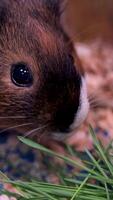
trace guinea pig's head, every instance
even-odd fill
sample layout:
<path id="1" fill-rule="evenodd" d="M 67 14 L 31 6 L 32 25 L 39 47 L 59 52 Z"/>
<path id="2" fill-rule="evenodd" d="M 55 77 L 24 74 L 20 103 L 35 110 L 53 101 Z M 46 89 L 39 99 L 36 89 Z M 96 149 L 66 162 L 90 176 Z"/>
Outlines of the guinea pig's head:
<path id="1" fill-rule="evenodd" d="M 64 31 L 60 23 L 61 8 L 61 4 L 60 0 L 8 0 L 1 0 L 0 3 L 0 128 L 9 128 L 22 129 L 24 133 L 29 130 L 32 130 L 36 134 L 45 132 L 50 133 L 51 137 L 54 133 L 66 135 L 78 126 L 83 121 L 87 114 L 89 105 L 88 103 L 85 83 L 84 78 L 80 75 L 77 64 L 74 62 L 73 53 L 73 49 L 68 37 Z"/>

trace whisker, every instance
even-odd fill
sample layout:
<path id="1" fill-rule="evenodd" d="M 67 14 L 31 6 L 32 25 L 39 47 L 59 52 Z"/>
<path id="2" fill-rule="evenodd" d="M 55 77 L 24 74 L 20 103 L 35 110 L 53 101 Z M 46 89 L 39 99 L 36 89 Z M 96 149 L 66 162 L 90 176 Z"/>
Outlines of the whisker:
<path id="1" fill-rule="evenodd" d="M 101 106 L 103 103 L 103 105 L 107 103 L 106 102 L 102 97 L 97 96 L 97 94 L 91 94 L 88 98 L 90 105 L 90 106 L 99 105 Z"/>
<path id="2" fill-rule="evenodd" d="M 33 133 L 34 133 L 39 130 L 43 130 L 42 129 L 47 127 L 48 125 L 48 124 L 41 127 L 39 127 L 27 132 L 27 133 L 24 134 L 24 137 L 28 137 L 29 136 Z"/>
<path id="3" fill-rule="evenodd" d="M 104 103 L 104 101 L 100 99 L 94 99 L 96 100 L 89 101 L 90 105 L 92 105 L 99 104 L 100 105 Z"/>
<path id="4" fill-rule="evenodd" d="M 106 105 L 106 101 L 102 99 L 102 98 L 97 96 L 96 94 L 93 94 L 89 96 L 88 99 L 90 104 L 90 108 L 95 109 L 93 108 L 104 107 Z"/>
<path id="5" fill-rule="evenodd" d="M 21 119 L 22 118 L 23 119 L 27 117 L 23 116 L 6 116 L 8 117 L 2 116 L 4 117 L 0 117 L 0 119 Z"/>
<path id="6" fill-rule="evenodd" d="M 108 108 L 113 109 L 113 104 L 109 103 L 110 102 L 106 103 L 108 102 L 103 102 L 103 103 L 91 105 L 91 107 L 92 109 L 97 108 L 107 108 L 110 107 Z"/>
<path id="7" fill-rule="evenodd" d="M 97 94 L 98 93 L 92 93 L 88 95 L 88 99 L 90 100 L 100 98 L 99 96 L 101 96 L 101 93 Z"/>
<path id="8" fill-rule="evenodd" d="M 108 107 L 112 109 L 113 109 L 113 104 L 110 100 L 106 99 L 97 99 L 89 101 L 91 108 L 93 108 L 102 107 L 100 108 Z"/>
<path id="9" fill-rule="evenodd" d="M 88 99 L 89 101 L 96 100 L 96 97 L 92 96 L 88 97 Z"/>
<path id="10" fill-rule="evenodd" d="M 102 107 L 101 104 L 95 104 L 90 106 L 92 110 L 93 109 Z"/>
<path id="11" fill-rule="evenodd" d="M 40 142 L 45 135 L 46 134 L 47 137 L 49 134 L 48 132 L 48 134 L 44 132 L 44 133 L 40 134 L 37 140 L 39 144 Z"/>
<path id="12" fill-rule="evenodd" d="M 34 123 L 25 123 L 27 124 L 22 124 L 14 126 L 4 129 L 1 131 L 0 130 L 0 134 L 5 132 L 19 127 L 26 126 L 33 124 Z"/>
<path id="13" fill-rule="evenodd" d="M 92 101 L 88 102 L 91 104 L 89 105 L 99 104 L 103 104 L 105 102 L 101 100 L 94 100 L 96 101 Z"/>

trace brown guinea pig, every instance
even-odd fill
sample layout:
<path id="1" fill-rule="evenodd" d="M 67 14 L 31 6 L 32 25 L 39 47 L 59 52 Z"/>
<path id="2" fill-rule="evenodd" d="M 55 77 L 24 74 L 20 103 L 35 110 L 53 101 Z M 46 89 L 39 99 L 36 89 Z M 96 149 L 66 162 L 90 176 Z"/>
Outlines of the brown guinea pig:
<path id="1" fill-rule="evenodd" d="M 80 124 L 85 118 L 87 114 L 89 105 L 87 97 L 87 93 L 84 79 L 80 74 L 72 56 L 73 50 L 72 45 L 70 45 L 69 39 L 62 27 L 60 22 L 61 10 L 61 0 L 0 0 L 0 127 L 3 132 L 8 129 L 15 129 L 27 134 L 35 133 L 36 135 L 46 133 L 52 137 L 55 136 L 61 138 L 61 134 L 65 136 L 79 126 Z"/>

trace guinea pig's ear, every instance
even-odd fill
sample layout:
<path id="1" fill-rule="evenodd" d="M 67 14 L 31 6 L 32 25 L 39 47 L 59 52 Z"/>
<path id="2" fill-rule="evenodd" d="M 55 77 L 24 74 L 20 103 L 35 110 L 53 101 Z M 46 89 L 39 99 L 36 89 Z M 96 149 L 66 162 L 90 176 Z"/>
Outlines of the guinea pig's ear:
<path id="1" fill-rule="evenodd" d="M 66 6 L 68 2 L 68 0 L 44 0 L 44 2 L 49 10 L 50 11 L 55 15 L 55 16 L 60 17 L 62 13 L 65 9 Z"/>

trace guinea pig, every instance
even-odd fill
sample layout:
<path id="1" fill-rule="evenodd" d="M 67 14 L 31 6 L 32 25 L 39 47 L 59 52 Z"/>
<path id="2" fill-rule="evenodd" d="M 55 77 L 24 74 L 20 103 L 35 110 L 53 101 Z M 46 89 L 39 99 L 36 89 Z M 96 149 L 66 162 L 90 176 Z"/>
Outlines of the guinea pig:
<path id="1" fill-rule="evenodd" d="M 51 137 L 55 137 L 62 138 L 62 136 L 66 136 L 70 133 L 84 121 L 88 112 L 89 106 L 86 86 L 84 78 L 79 71 L 79 67 L 73 57 L 73 47 L 68 36 L 65 32 L 61 24 L 62 2 L 61 0 L 0 0 L 0 128 L 3 132 L 8 129 L 12 129 L 20 131 L 24 134 L 28 134 L 35 133 L 37 136 L 44 133 L 49 135 Z"/>

